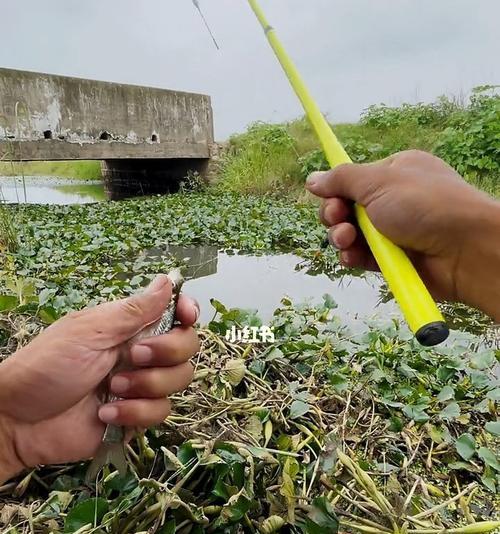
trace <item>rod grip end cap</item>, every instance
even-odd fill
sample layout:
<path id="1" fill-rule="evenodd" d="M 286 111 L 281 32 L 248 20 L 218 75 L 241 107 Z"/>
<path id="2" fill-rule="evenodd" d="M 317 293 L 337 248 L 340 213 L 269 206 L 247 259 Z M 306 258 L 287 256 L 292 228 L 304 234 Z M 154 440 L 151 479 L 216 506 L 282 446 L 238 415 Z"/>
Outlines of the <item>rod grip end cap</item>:
<path id="1" fill-rule="evenodd" d="M 419 329 L 416 334 L 417 341 L 423 346 L 430 347 L 438 345 L 446 340 L 449 336 L 450 330 L 445 322 L 441 321 L 430 323 Z"/>

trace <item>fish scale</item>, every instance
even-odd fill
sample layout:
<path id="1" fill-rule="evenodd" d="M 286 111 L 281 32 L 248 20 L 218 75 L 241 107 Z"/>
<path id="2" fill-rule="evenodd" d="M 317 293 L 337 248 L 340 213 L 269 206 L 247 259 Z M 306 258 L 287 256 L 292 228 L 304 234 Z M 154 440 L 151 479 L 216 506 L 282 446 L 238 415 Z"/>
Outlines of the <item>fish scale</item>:
<path id="1" fill-rule="evenodd" d="M 88 469 L 86 476 L 87 484 L 95 481 L 100 470 L 106 465 L 113 465 L 119 472 L 123 476 L 127 470 L 127 461 L 125 451 L 125 439 L 126 431 L 125 427 L 108 424 L 103 435 L 102 443 Z M 148 326 L 121 347 L 118 363 L 111 376 L 126 369 L 126 360 L 131 347 L 142 339 L 158 336 L 168 333 L 174 326 L 177 304 L 184 280 L 181 271 L 177 269 L 167 274 L 172 283 L 172 298 L 161 318 L 153 324 Z M 108 391 L 106 398 L 106 403 L 111 403 L 121 399 Z"/>

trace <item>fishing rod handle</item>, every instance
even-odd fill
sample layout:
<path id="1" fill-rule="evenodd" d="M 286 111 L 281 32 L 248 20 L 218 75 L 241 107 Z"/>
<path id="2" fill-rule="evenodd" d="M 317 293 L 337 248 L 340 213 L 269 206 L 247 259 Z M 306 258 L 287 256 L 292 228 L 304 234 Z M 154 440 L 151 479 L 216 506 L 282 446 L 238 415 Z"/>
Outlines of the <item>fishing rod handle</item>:
<path id="1" fill-rule="evenodd" d="M 424 346 L 435 346 L 446 340 L 449 335 L 449 329 L 441 313 L 434 300 L 406 253 L 377 230 L 370 220 L 364 207 L 356 205 L 355 210 L 358 223 L 381 271 L 410 328 L 415 335 L 419 343 Z"/>

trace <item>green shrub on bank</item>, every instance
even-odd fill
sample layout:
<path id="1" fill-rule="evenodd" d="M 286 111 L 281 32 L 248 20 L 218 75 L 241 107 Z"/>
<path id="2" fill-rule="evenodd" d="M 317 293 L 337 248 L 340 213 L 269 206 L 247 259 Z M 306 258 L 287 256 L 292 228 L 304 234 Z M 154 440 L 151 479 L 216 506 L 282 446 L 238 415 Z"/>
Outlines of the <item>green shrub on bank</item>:
<path id="1" fill-rule="evenodd" d="M 496 91 L 499 87 L 486 86 L 475 89 L 471 98 L 470 105 L 467 109 L 456 113 L 449 119 L 449 125 L 442 133 L 435 147 L 435 153 L 447 161 L 462 174 L 476 180 L 500 179 L 500 94 Z"/>
<path id="2" fill-rule="evenodd" d="M 363 114 L 359 124 L 342 124 L 335 126 L 336 133 L 353 160 L 362 163 L 378 160 L 400 151 L 410 149 L 420 149 L 435 153 L 456 168 L 470 182 L 494 195 L 500 195 L 500 97 L 493 87 L 481 87 L 474 90 L 469 103 L 464 105 L 444 97 L 431 104 L 405 104 L 394 109 L 385 105 L 371 106 Z M 304 180 L 311 172 L 328 169 L 329 165 L 307 120 L 301 119 L 284 124 L 254 123 L 246 133 L 235 136 L 230 139 L 218 183 L 219 187 L 233 191 L 263 193 L 284 191 L 300 194 Z"/>
<path id="3" fill-rule="evenodd" d="M 362 124 L 382 130 L 396 127 L 403 124 L 407 125 L 412 124 L 420 126 L 435 127 L 441 128 L 455 114 L 462 111 L 463 107 L 460 103 L 445 96 L 438 97 L 437 102 L 428 104 L 423 103 L 411 104 L 405 103 L 398 107 L 389 107 L 384 104 L 370 106 L 363 114 L 361 120 Z"/>

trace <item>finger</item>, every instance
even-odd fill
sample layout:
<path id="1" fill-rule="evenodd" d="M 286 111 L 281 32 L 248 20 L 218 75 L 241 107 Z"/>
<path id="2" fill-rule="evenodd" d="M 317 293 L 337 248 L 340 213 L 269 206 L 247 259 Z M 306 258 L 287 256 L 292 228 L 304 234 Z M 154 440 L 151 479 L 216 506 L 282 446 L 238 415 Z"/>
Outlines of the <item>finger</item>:
<path id="1" fill-rule="evenodd" d="M 315 195 L 324 198 L 340 197 L 352 200 L 365 206 L 373 196 L 380 188 L 384 182 L 387 175 L 389 164 L 389 160 L 383 160 L 369 164 L 343 164 L 330 171 L 313 173 L 307 180 L 306 185 L 307 189 Z"/>
<path id="2" fill-rule="evenodd" d="M 330 198 L 323 200 L 320 210 L 320 217 L 321 221 L 325 226 L 330 227 L 335 225 L 348 219 L 352 216 L 353 209 L 352 208 L 352 203 L 341 198 Z"/>
<path id="3" fill-rule="evenodd" d="M 130 353 L 131 363 L 139 367 L 146 366 L 155 366 L 166 367 L 178 365 L 187 361 L 195 355 L 200 349 L 200 344 L 198 335 L 195 329 L 191 327 L 176 327 L 170 332 L 164 335 L 141 340 L 139 344 L 134 345 L 131 349 Z"/>
<path id="4" fill-rule="evenodd" d="M 331 244 L 335 247 L 340 250 L 344 250 L 352 247 L 356 240 L 358 236 L 358 231 L 356 227 L 350 223 L 345 222 L 338 224 L 329 230 L 329 240 Z"/>
<path id="5" fill-rule="evenodd" d="M 92 348 L 96 350 L 103 350 L 117 345 L 130 339 L 148 325 L 153 323 L 159 319 L 171 300 L 172 290 L 172 284 L 166 275 L 160 275 L 142 292 L 125 299 L 107 303 L 79 312 L 70 314 L 60 322 L 58 328 L 67 328 L 72 323 L 75 330 L 81 331 L 86 330 L 86 337 L 92 340 Z"/>
<path id="6" fill-rule="evenodd" d="M 184 390 L 192 382 L 194 371 L 193 365 L 189 362 L 177 366 L 168 368 L 162 367 L 157 367 L 128 372 L 121 373 L 114 376 L 111 382 L 111 391 L 119 397 L 128 398 L 163 398 L 174 393 Z"/>
<path id="7" fill-rule="evenodd" d="M 171 409 L 170 401 L 165 397 L 160 399 L 143 399 L 123 400 L 102 406 L 99 410 L 99 418 L 103 423 L 129 427 L 149 427 L 162 423 L 170 413 Z"/>
<path id="8" fill-rule="evenodd" d="M 179 322 L 184 325 L 189 326 L 193 325 L 198 320 L 200 313 L 200 309 L 199 305 L 197 301 L 191 298 L 184 295 L 180 295 L 177 305 L 176 312 L 176 317 Z"/>
<path id="9" fill-rule="evenodd" d="M 368 248 L 357 241 L 353 246 L 346 250 L 343 250 L 340 254 L 340 260 L 343 265 L 350 268 L 357 268 L 369 271 L 379 271 L 379 268 L 374 258 Z"/>

